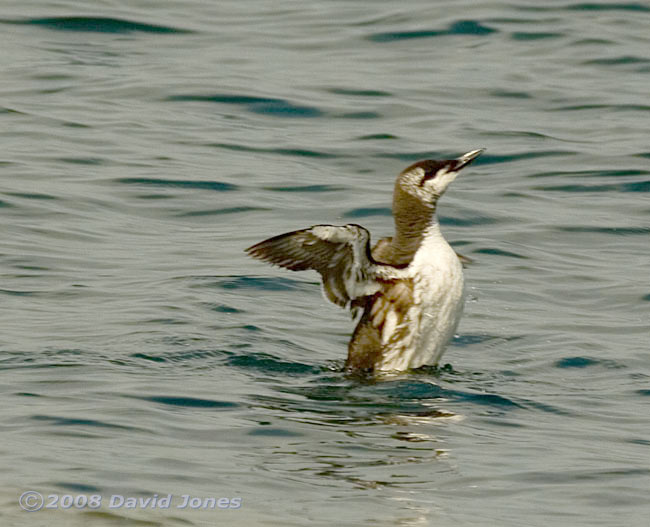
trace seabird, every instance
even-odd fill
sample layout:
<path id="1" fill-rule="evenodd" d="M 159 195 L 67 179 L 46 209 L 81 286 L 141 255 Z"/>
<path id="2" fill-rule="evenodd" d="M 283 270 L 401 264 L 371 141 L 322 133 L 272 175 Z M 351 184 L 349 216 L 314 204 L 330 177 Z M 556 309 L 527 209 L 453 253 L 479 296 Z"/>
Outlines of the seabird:
<path id="1" fill-rule="evenodd" d="M 436 211 L 438 201 L 461 170 L 477 158 L 485 149 L 477 149 L 451 160 L 427 160 L 416 162 L 401 172 L 396 181 L 392 209 L 395 225 L 395 236 L 381 239 L 371 249 L 369 232 L 360 225 L 320 225 L 275 236 L 245 249 L 250 256 L 293 271 L 314 270 L 321 274 L 324 297 L 336 305 L 350 310 L 354 318 L 361 314 L 348 346 L 346 369 L 350 371 L 377 372 L 400 371 L 438 363 L 460 320 L 464 302 L 463 258 L 454 251 L 442 235 Z"/>

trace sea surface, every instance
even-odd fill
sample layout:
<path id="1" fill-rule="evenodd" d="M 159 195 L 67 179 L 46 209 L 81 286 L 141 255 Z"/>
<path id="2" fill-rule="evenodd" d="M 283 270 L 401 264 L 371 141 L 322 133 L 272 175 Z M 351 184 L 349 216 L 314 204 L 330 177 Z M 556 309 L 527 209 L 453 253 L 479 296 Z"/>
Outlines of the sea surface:
<path id="1" fill-rule="evenodd" d="M 0 526 L 437 526 L 648 526 L 650 505 L 650 4 L 631 1 L 390 1 L 100 0 L 3 0 L 0 27 Z M 321 297 L 318 275 L 276 269 L 246 257 L 244 248 L 269 236 L 319 223 L 362 223 L 377 237 L 392 233 L 391 196 L 395 176 L 414 160 L 456 157 L 477 147 L 488 150 L 454 182 L 438 207 L 443 230 L 455 249 L 475 261 L 466 271 L 467 305 L 458 333 L 438 367 L 375 380 L 350 377 L 342 369 L 353 321 Z M 24 512 L 18 498 L 31 490 L 46 500 L 41 511 Z M 127 497 L 144 500 L 127 509 Z M 33 495 L 22 505 L 36 508 Z"/>

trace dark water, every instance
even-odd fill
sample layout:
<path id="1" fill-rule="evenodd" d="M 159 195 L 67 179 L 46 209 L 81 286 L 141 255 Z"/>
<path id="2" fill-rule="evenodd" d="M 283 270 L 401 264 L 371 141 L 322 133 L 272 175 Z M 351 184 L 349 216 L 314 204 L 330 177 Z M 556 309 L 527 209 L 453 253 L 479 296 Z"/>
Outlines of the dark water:
<path id="1" fill-rule="evenodd" d="M 0 425 L 0 525 L 16 525 L 540 526 L 648 525 L 650 478 L 650 262 L 650 101 L 650 6 L 640 2 L 339 2 L 20 2 L 4 1 L 0 37 L 0 360 L 3 409 Z M 270 235 L 318 223 L 363 223 L 376 237 L 391 232 L 389 207 L 394 176 L 413 160 L 458 154 L 481 147 L 489 150 L 455 182 L 440 207 L 444 231 L 458 250 L 476 261 L 467 271 L 469 297 L 459 334 L 443 359 L 451 365 L 375 383 L 349 378 L 340 371 L 352 322 L 321 298 L 316 275 L 287 273 L 244 258 L 243 248 Z M 17 498 L 28 489 L 44 494 L 103 495 L 101 509 L 21 511 Z M 111 495 L 147 497 L 172 493 L 175 501 L 167 510 L 108 508 Z M 241 507 L 210 510 L 177 509 L 182 496 L 242 498 Z"/>

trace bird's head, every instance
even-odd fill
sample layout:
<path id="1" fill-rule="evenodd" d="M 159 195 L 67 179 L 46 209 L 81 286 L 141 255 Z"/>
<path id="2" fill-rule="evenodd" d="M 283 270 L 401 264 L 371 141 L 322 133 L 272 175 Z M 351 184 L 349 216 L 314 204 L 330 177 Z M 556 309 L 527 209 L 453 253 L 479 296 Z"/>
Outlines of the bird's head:
<path id="1" fill-rule="evenodd" d="M 468 165 L 482 153 L 485 149 L 479 149 L 467 153 L 456 159 L 446 160 L 425 160 L 416 162 L 401 172 L 396 182 L 395 198 L 404 198 L 404 193 L 415 198 L 425 206 L 434 208 L 437 202 L 457 176 L 461 169 Z"/>
<path id="2" fill-rule="evenodd" d="M 485 149 L 478 149 L 467 153 L 455 159 L 447 160 L 427 160 L 416 162 L 401 172 L 396 181 L 393 199 L 393 215 L 396 227 L 397 240 L 401 242 L 405 239 L 413 237 L 417 238 L 430 223 L 434 217 L 438 200 L 444 193 L 460 171 L 480 155 Z"/>

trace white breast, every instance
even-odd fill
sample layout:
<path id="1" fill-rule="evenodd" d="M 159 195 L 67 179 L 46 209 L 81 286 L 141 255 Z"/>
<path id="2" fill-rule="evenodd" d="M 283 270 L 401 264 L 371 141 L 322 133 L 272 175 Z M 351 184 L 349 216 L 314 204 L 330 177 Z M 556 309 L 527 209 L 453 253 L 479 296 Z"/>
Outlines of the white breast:
<path id="1" fill-rule="evenodd" d="M 423 241 L 408 268 L 414 284 L 414 302 L 403 322 L 405 326 L 404 337 L 395 342 L 391 342 L 385 351 L 378 370 L 403 370 L 424 365 L 434 365 L 438 363 L 448 343 L 453 336 L 461 316 L 464 303 L 464 283 L 462 266 L 456 254 L 443 237 L 436 222 L 426 232 Z"/>

